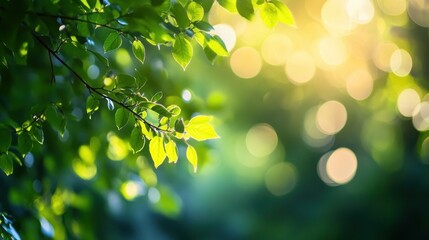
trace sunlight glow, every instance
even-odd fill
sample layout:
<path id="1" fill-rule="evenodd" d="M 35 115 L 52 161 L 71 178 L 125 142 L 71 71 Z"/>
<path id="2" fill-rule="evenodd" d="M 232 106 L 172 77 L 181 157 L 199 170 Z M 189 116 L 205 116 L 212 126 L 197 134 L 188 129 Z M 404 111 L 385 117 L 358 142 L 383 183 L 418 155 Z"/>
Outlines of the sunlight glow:
<path id="1" fill-rule="evenodd" d="M 329 157 L 326 163 L 326 171 L 329 178 L 334 182 L 338 184 L 345 184 L 349 182 L 354 176 L 356 172 L 358 163 L 357 164 L 357 159 L 354 153 L 350 149 L 346 148 L 339 148 L 332 153 Z"/>
<path id="2" fill-rule="evenodd" d="M 135 181 L 127 181 L 123 183 L 122 182 L 120 189 L 120 191 L 123 196 L 126 200 L 131 201 L 135 199 L 137 197 L 143 195 L 143 186 L 139 183 Z"/>
<path id="3" fill-rule="evenodd" d="M 249 130 L 246 136 L 246 145 L 249 152 L 254 156 L 258 157 L 262 157 L 267 156 L 272 153 L 277 146 L 278 140 L 277 134 L 273 128 L 270 125 L 263 123 L 254 126 Z"/>
<path id="4" fill-rule="evenodd" d="M 316 123 L 316 119 L 317 109 L 316 107 L 312 108 L 306 113 L 304 121 L 304 128 L 303 139 L 308 145 L 312 147 L 319 148 L 324 147 L 330 145 L 333 141 L 333 136 L 322 133 L 319 129 Z"/>
<path id="5" fill-rule="evenodd" d="M 427 0 L 409 0 L 408 3 L 408 14 L 411 19 L 417 24 L 423 27 L 429 27 L 429 4 Z"/>
<path id="6" fill-rule="evenodd" d="M 416 108 L 414 109 L 412 121 L 415 128 L 419 131 L 425 131 L 429 130 L 429 102 L 424 101 L 416 106 Z"/>
<path id="7" fill-rule="evenodd" d="M 316 67 L 313 58 L 309 53 L 303 51 L 301 52 L 297 52 L 292 55 L 288 60 L 285 66 L 285 70 L 286 74 L 291 81 L 296 84 L 302 84 L 307 82 L 311 80 L 314 76 L 316 71 Z"/>
<path id="8" fill-rule="evenodd" d="M 219 36 L 223 41 L 229 53 L 234 47 L 236 42 L 236 34 L 233 28 L 230 26 L 226 24 L 218 24 L 214 26 L 213 26 L 215 34 Z"/>
<path id="9" fill-rule="evenodd" d="M 356 100 L 363 100 L 369 97 L 372 92 L 373 88 L 373 79 L 369 72 L 365 70 L 358 70 L 349 75 L 347 79 L 346 87 L 349 95 Z"/>
<path id="10" fill-rule="evenodd" d="M 85 180 L 89 180 L 93 178 L 96 175 L 97 171 L 95 164 L 89 164 L 85 162 L 80 159 L 76 158 L 77 159 L 74 159 L 72 163 L 72 167 L 75 173 L 81 178 Z"/>
<path id="11" fill-rule="evenodd" d="M 347 0 L 327 0 L 324 4 L 321 11 L 321 15 L 323 24 L 328 31 L 332 34 L 338 36 L 343 36 L 351 32 L 355 28 L 356 24 L 352 20 L 349 15 L 347 11 Z"/>
<path id="12" fill-rule="evenodd" d="M 90 65 L 87 70 L 87 74 L 89 78 L 94 79 L 98 78 L 98 77 L 100 73 L 100 72 L 99 68 L 95 65 Z"/>
<path id="13" fill-rule="evenodd" d="M 328 101 L 319 107 L 316 117 L 316 122 L 319 129 L 322 132 L 329 135 L 333 135 L 339 132 L 345 125 L 347 121 L 347 113 L 346 109 L 343 104 L 337 101 Z"/>
<path id="14" fill-rule="evenodd" d="M 182 91 L 182 99 L 186 102 L 188 102 L 192 100 L 192 93 L 187 89 L 186 89 Z"/>
<path id="15" fill-rule="evenodd" d="M 122 160 L 126 157 L 127 157 L 129 153 L 128 146 L 125 141 L 118 137 L 114 134 L 114 133 L 110 132 L 107 134 L 107 138 L 109 143 L 107 153 L 108 158 L 112 160 Z"/>
<path id="16" fill-rule="evenodd" d="M 118 65 L 122 66 L 124 68 L 129 67 L 131 64 L 131 57 L 127 50 L 123 48 L 120 48 L 116 50 L 115 55 L 115 59 Z"/>
<path id="17" fill-rule="evenodd" d="M 296 169 L 293 164 L 286 162 L 280 162 L 268 169 L 265 176 L 265 183 L 267 188 L 273 195 L 277 196 L 281 196 L 286 194 L 293 190 L 296 184 L 297 178 L 297 173 Z"/>
<path id="18" fill-rule="evenodd" d="M 261 58 L 259 54 L 255 49 L 248 47 L 243 47 L 233 52 L 230 60 L 230 64 L 231 68 L 235 75 L 241 78 L 248 79 L 252 78 L 258 75 L 261 70 L 262 66 L 262 62 Z"/>
<path id="19" fill-rule="evenodd" d="M 402 49 L 399 49 L 394 52 L 393 53 L 390 60 L 390 64 L 392 72 L 396 75 L 400 77 L 404 77 L 408 75 L 410 72 L 412 68 L 413 63 L 412 59 L 410 55 L 406 50 Z"/>
<path id="20" fill-rule="evenodd" d="M 407 3 L 406 0 L 377 0 L 378 4 L 380 8 L 385 14 L 393 16 L 397 16 L 402 14 L 406 11 L 407 5 L 406 7 Z"/>
<path id="21" fill-rule="evenodd" d="M 262 56 L 265 62 L 271 65 L 281 65 L 285 63 L 293 48 L 292 42 L 288 36 L 284 34 L 272 34 L 266 38 L 262 45 L 261 50 Z"/>
<path id="22" fill-rule="evenodd" d="M 347 57 L 347 53 L 346 48 L 343 42 L 340 38 L 330 37 L 332 36 L 326 36 L 321 39 L 319 43 L 319 53 L 323 61 L 327 64 L 332 66 L 336 66 L 340 65 L 345 62 L 345 61 Z"/>
<path id="23" fill-rule="evenodd" d="M 391 70 L 391 58 L 393 53 L 398 49 L 397 45 L 391 42 L 380 42 L 375 48 L 373 55 L 373 60 L 375 65 L 381 70 L 385 72 L 390 72 Z"/>
<path id="24" fill-rule="evenodd" d="M 399 94 L 397 101 L 397 107 L 399 111 L 403 116 L 408 117 L 412 117 L 413 114 L 416 107 L 420 102 L 421 100 L 419 94 L 413 89 L 409 88 L 404 90 Z"/>
<path id="25" fill-rule="evenodd" d="M 374 15 L 374 7 L 371 1 L 367 0 L 348 0 L 347 5 L 347 12 L 349 16 L 355 23 L 360 24 L 364 24 L 368 23 L 373 19 Z"/>

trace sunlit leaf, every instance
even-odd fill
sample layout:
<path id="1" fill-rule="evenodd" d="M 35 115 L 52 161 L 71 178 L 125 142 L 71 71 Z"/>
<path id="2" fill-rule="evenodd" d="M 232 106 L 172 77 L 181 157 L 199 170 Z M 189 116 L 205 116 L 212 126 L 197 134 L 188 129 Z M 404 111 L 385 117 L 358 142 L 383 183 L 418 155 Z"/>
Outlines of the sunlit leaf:
<path id="1" fill-rule="evenodd" d="M 160 115 L 167 117 L 171 117 L 172 115 L 172 113 L 166 109 L 163 105 L 157 104 L 153 104 L 155 105 L 151 107 L 151 111 L 152 110 Z"/>
<path id="2" fill-rule="evenodd" d="M 179 106 L 175 105 L 171 105 L 167 107 L 167 110 L 171 113 L 173 117 L 178 116 L 181 112 L 181 108 Z"/>
<path id="3" fill-rule="evenodd" d="M 191 2 L 187 7 L 187 15 L 190 21 L 193 22 L 197 22 L 202 20 L 204 16 L 204 8 L 199 4 L 195 2 Z"/>
<path id="4" fill-rule="evenodd" d="M 140 40 L 134 40 L 132 44 L 132 50 L 135 57 L 143 64 L 145 59 L 145 48 L 143 44 Z"/>
<path id="5" fill-rule="evenodd" d="M 203 21 L 200 21 L 193 24 L 199 29 L 206 32 L 209 32 L 214 30 L 213 26 L 207 22 Z"/>
<path id="6" fill-rule="evenodd" d="M 33 145 L 33 141 L 32 141 L 31 137 L 28 132 L 22 132 L 18 137 L 18 150 L 23 154 L 24 154 L 28 153 L 32 149 Z"/>
<path id="7" fill-rule="evenodd" d="M 278 0 L 273 0 L 272 3 L 277 7 L 278 13 L 278 20 L 283 23 L 293 27 L 296 27 L 295 19 L 294 18 L 291 11 L 290 10 L 284 3 Z"/>
<path id="8" fill-rule="evenodd" d="M 177 63 L 179 63 L 182 67 L 185 70 L 192 58 L 193 54 L 193 49 L 191 43 L 187 40 L 183 34 L 179 34 L 174 42 L 172 51 L 173 57 Z"/>
<path id="9" fill-rule="evenodd" d="M 164 138 L 160 136 L 156 136 L 154 137 L 153 137 L 149 144 L 149 151 L 151 156 L 154 163 L 155 168 L 157 168 L 162 164 L 166 157 L 166 153 L 164 149 L 163 139 Z"/>
<path id="10" fill-rule="evenodd" d="M 129 112 L 123 108 L 118 108 L 115 114 L 115 123 L 118 129 L 119 130 L 123 128 L 128 122 L 129 118 Z"/>
<path id="11" fill-rule="evenodd" d="M 118 32 L 114 31 L 115 32 L 111 32 L 105 40 L 103 46 L 104 52 L 107 52 L 116 49 L 120 47 L 122 43 L 122 39 Z"/>
<path id="12" fill-rule="evenodd" d="M 224 56 L 225 57 L 229 56 L 229 54 L 223 41 L 220 37 L 216 35 L 212 36 L 208 34 L 205 34 L 208 47 L 215 53 L 220 56 Z"/>
<path id="13" fill-rule="evenodd" d="M 30 131 L 30 133 L 34 140 L 38 142 L 39 144 L 43 144 L 44 142 L 44 133 L 42 129 L 38 127 L 32 127 Z"/>
<path id="14" fill-rule="evenodd" d="M 117 80 L 117 85 L 115 85 L 119 88 L 131 88 L 136 87 L 136 81 L 135 77 L 125 74 L 118 74 L 116 78 Z"/>
<path id="15" fill-rule="evenodd" d="M 190 145 L 188 145 L 186 152 L 186 156 L 189 162 L 190 162 L 194 169 L 194 172 L 198 171 L 197 170 L 198 160 L 198 156 L 196 151 L 195 148 Z"/>
<path id="16" fill-rule="evenodd" d="M 12 137 L 11 132 L 9 129 L 1 127 L 0 130 L 0 153 L 8 151 L 8 150 L 10 146 L 12 141 Z"/>
<path id="17" fill-rule="evenodd" d="M 279 19 L 278 15 L 278 11 L 276 6 L 274 3 L 270 2 L 267 2 L 263 4 L 260 9 L 260 14 L 261 18 L 265 25 L 269 28 L 273 28 L 277 23 Z"/>
<path id="18" fill-rule="evenodd" d="M 161 92 L 157 92 L 156 94 L 152 96 L 151 101 L 153 102 L 157 102 L 163 97 L 163 93 Z"/>
<path id="19" fill-rule="evenodd" d="M 253 18 L 254 14 L 254 9 L 252 4 L 252 0 L 237 0 L 236 5 L 237 10 L 241 16 L 242 16 L 249 20 Z"/>
<path id="20" fill-rule="evenodd" d="M 0 169 L 8 176 L 13 173 L 13 159 L 8 156 L 9 155 L 5 153 L 0 155 Z"/>
<path id="21" fill-rule="evenodd" d="M 190 22 L 187 16 L 187 13 L 183 6 L 179 3 L 176 3 L 172 6 L 171 11 L 173 14 L 179 27 L 184 29 L 188 27 Z"/>
<path id="22" fill-rule="evenodd" d="M 139 152 L 144 148 L 145 144 L 145 139 L 141 133 L 139 128 L 135 127 L 131 132 L 130 141 L 131 148 L 132 148 L 134 153 L 138 153 Z"/>
<path id="23" fill-rule="evenodd" d="M 185 131 L 193 138 L 199 141 L 200 141 L 219 138 L 219 136 L 216 132 L 213 127 L 209 122 L 211 121 L 212 117 L 210 116 L 199 115 L 191 119 L 187 125 L 185 127 Z"/>
<path id="24" fill-rule="evenodd" d="M 204 48 L 206 45 L 205 37 L 203 33 L 199 32 L 196 32 L 193 37 L 202 48 Z"/>
<path id="25" fill-rule="evenodd" d="M 149 129 L 146 124 L 141 121 L 139 121 L 139 122 L 141 129 L 142 134 L 149 140 L 151 140 L 153 137 L 153 133 L 150 127 Z"/>
<path id="26" fill-rule="evenodd" d="M 169 163 L 176 163 L 178 159 L 178 152 L 176 144 L 174 141 L 170 140 L 166 145 L 165 143 L 165 148 Z"/>
<path id="27" fill-rule="evenodd" d="M 92 114 L 99 109 L 99 100 L 95 98 L 91 95 L 87 98 L 86 105 L 86 110 L 87 114 Z"/>
<path id="28" fill-rule="evenodd" d="M 236 3 L 238 1 L 242 1 L 240 0 L 217 0 L 217 1 L 220 5 L 226 9 L 231 12 L 237 12 Z"/>

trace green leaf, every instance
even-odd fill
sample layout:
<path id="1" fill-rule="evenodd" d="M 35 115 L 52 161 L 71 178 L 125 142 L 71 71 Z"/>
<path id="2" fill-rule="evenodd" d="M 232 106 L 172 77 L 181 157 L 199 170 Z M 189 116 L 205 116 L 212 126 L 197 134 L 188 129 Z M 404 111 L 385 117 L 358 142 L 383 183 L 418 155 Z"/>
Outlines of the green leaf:
<path id="1" fill-rule="evenodd" d="M 211 50 L 219 56 L 227 57 L 229 54 L 224 43 L 220 37 L 216 35 L 212 36 L 209 34 L 205 34 L 207 45 Z"/>
<path id="2" fill-rule="evenodd" d="M 132 44 L 132 50 L 135 57 L 143 64 L 145 59 L 145 48 L 143 44 L 140 40 L 134 40 Z"/>
<path id="3" fill-rule="evenodd" d="M 39 144 L 43 144 L 44 142 L 44 133 L 42 129 L 38 127 L 35 126 L 31 128 L 30 133 L 34 140 L 38 142 Z"/>
<path id="4" fill-rule="evenodd" d="M 155 105 L 151 107 L 151 110 L 159 114 L 160 115 L 167 117 L 171 117 L 172 116 L 171 112 L 167 110 L 164 106 L 159 104 L 155 104 Z"/>
<path id="5" fill-rule="evenodd" d="M 139 121 L 139 122 L 141 129 L 142 134 L 149 140 L 151 140 L 153 137 L 153 133 L 150 127 L 149 129 L 143 121 Z"/>
<path id="6" fill-rule="evenodd" d="M 237 10 L 241 16 L 245 17 L 246 19 L 250 20 L 253 18 L 254 14 L 254 9 L 252 4 L 252 0 L 237 0 L 236 5 Z"/>
<path id="7" fill-rule="evenodd" d="M 45 112 L 45 115 L 49 124 L 57 131 L 62 135 L 64 134 L 66 122 L 64 115 L 61 111 L 59 111 L 57 107 L 52 105 L 50 106 L 48 106 Z"/>
<path id="8" fill-rule="evenodd" d="M 167 156 L 169 160 L 167 161 L 170 163 L 176 163 L 178 159 L 178 152 L 176 144 L 174 141 L 170 140 L 166 145 L 165 143 L 165 148 Z"/>
<path id="9" fill-rule="evenodd" d="M 188 17 L 187 18 L 187 13 L 183 6 L 179 3 L 175 3 L 171 9 L 171 11 L 173 14 L 179 27 L 180 28 L 184 29 L 188 27 L 190 23 Z"/>
<path id="10" fill-rule="evenodd" d="M 134 153 L 138 153 L 139 152 L 144 148 L 145 144 L 145 139 L 141 133 L 140 131 L 142 131 L 137 127 L 136 127 L 131 131 L 130 142 L 131 148 L 132 148 Z"/>
<path id="11" fill-rule="evenodd" d="M 88 50 L 90 52 L 102 63 L 106 66 L 109 67 L 109 60 L 97 52 L 96 51 Z"/>
<path id="12" fill-rule="evenodd" d="M 163 138 L 162 136 L 156 136 L 154 137 L 153 137 L 149 144 L 149 151 L 151 156 L 154 163 L 155 168 L 157 168 L 162 164 L 165 159 L 166 155 L 166 153 L 164 149 Z"/>
<path id="13" fill-rule="evenodd" d="M 115 114 L 115 123 L 118 129 L 119 130 L 123 128 L 128 122 L 129 118 L 129 112 L 123 108 L 118 108 Z"/>
<path id="14" fill-rule="evenodd" d="M 269 28 L 273 28 L 277 23 L 279 19 L 278 16 L 278 12 L 277 8 L 275 4 L 271 2 L 266 2 L 261 6 L 260 13 L 261 18 L 265 25 Z"/>
<path id="15" fill-rule="evenodd" d="M 174 58 L 176 62 L 180 64 L 185 71 L 186 68 L 192 59 L 193 53 L 193 49 L 191 43 L 187 40 L 183 34 L 184 33 L 180 33 L 177 37 L 173 45 L 172 53 Z"/>
<path id="16" fill-rule="evenodd" d="M 85 22 L 78 22 L 77 24 L 77 28 L 78 34 L 79 36 L 86 37 L 91 35 L 90 28 L 89 24 Z"/>
<path id="17" fill-rule="evenodd" d="M 0 153 L 5 152 L 7 152 L 11 144 L 12 140 L 12 135 L 11 130 L 10 130 L 6 128 L 1 127 L 0 130 Z"/>
<path id="18" fill-rule="evenodd" d="M 8 156 L 9 155 L 5 153 L 1 155 L 0 156 L 0 169 L 8 176 L 13 173 L 13 160 L 12 158 Z"/>
<path id="19" fill-rule="evenodd" d="M 119 88 L 135 88 L 136 86 L 136 78 L 132 76 L 125 74 L 118 74 L 116 80 L 117 78 L 117 83 L 116 87 Z"/>
<path id="20" fill-rule="evenodd" d="M 202 20 L 204 16 L 204 8 L 199 4 L 195 2 L 191 2 L 187 7 L 187 15 L 190 21 L 193 22 L 198 22 Z"/>
<path id="21" fill-rule="evenodd" d="M 296 27 L 295 19 L 294 18 L 291 11 L 290 10 L 284 3 L 278 0 L 273 0 L 272 3 L 277 7 L 278 13 L 278 20 L 283 23 L 293 27 Z"/>
<path id="22" fill-rule="evenodd" d="M 116 32 L 111 32 L 105 40 L 103 46 L 104 52 L 107 52 L 116 49 L 120 47 L 122 43 L 122 39 L 118 32 L 114 31 Z"/>
<path id="23" fill-rule="evenodd" d="M 157 102 L 163 97 L 163 93 L 161 92 L 162 91 L 158 92 L 152 96 L 151 101 L 153 102 Z"/>
<path id="24" fill-rule="evenodd" d="M 201 32 L 196 32 L 193 37 L 202 48 L 204 48 L 206 45 L 205 37 L 203 33 Z"/>
<path id="25" fill-rule="evenodd" d="M 206 32 L 209 32 L 214 30 L 213 26 L 207 22 L 203 21 L 200 21 L 193 24 L 199 29 Z"/>
<path id="26" fill-rule="evenodd" d="M 95 98 L 91 95 L 87 98 L 86 105 L 86 110 L 87 114 L 91 115 L 96 111 L 99 109 L 99 104 L 100 104 L 99 100 Z"/>
<path id="27" fill-rule="evenodd" d="M 29 133 L 27 132 L 22 132 L 18 137 L 18 149 L 23 155 L 27 154 L 31 150 L 33 146 L 33 142 Z"/>
<path id="28" fill-rule="evenodd" d="M 171 105 L 167 107 L 167 109 L 172 115 L 174 117 L 178 116 L 181 112 L 181 108 L 179 106 L 175 105 Z"/>
<path id="29" fill-rule="evenodd" d="M 220 138 L 216 132 L 215 131 L 213 127 L 209 122 L 211 121 L 212 117 L 210 116 L 199 115 L 191 119 L 187 125 L 185 127 L 185 131 L 193 138 L 198 141 L 202 141 L 204 140 Z"/>
<path id="30" fill-rule="evenodd" d="M 22 166 L 22 162 L 18 156 L 14 153 L 10 151 L 6 154 L 13 160 L 11 161 L 15 160 L 20 166 Z"/>
<path id="31" fill-rule="evenodd" d="M 189 162 L 190 162 L 194 169 L 194 172 L 198 171 L 197 170 L 198 160 L 198 156 L 196 151 L 195 148 L 190 145 L 188 145 L 186 152 L 186 156 Z"/>
<path id="32" fill-rule="evenodd" d="M 175 126 L 175 128 L 174 126 L 176 132 L 183 133 L 184 133 L 185 129 L 183 118 L 180 118 L 180 119 L 176 121 Z"/>
<path id="33" fill-rule="evenodd" d="M 229 11 L 235 13 L 233 12 L 237 12 L 236 6 L 236 2 L 242 0 L 217 0 L 218 3 L 223 7 Z"/>

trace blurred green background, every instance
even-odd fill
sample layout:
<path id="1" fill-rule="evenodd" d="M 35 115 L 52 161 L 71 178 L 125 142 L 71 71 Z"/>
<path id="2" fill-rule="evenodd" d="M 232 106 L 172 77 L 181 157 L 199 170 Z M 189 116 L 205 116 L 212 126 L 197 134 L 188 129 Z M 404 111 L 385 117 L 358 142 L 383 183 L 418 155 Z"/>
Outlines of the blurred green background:
<path id="1" fill-rule="evenodd" d="M 9 76 L 5 70 L 0 77 L 0 101 L 19 119 L 26 119 L 32 105 L 45 101 L 42 97 L 48 95 L 71 100 L 71 117 L 64 137 L 49 129 L 45 134 L 45 145 L 36 147 L 25 159 L 23 167 L 17 167 L 10 177 L 0 174 L 0 208 L 15 217 L 14 226 L 24 239 L 103 239 L 429 239 L 429 211 L 426 206 L 429 194 L 429 97 L 428 93 L 429 65 L 429 2 L 424 0 L 317 0 L 285 1 L 295 16 L 297 28 L 280 25 L 268 30 L 257 16 L 251 23 L 237 14 L 231 14 L 215 3 L 208 18 L 232 55 L 211 65 L 200 48 L 185 72 L 172 59 L 168 48 L 147 48 L 146 64 L 137 69 L 147 81 L 147 96 L 163 90 L 165 104 L 178 104 L 188 118 L 194 113 L 214 115 L 214 126 L 223 138 L 196 145 L 200 159 L 198 172 L 194 173 L 184 158 L 184 146 L 178 147 L 181 155 L 177 164 L 165 164 L 155 170 L 146 150 L 141 154 L 134 156 L 127 146 L 127 135 L 115 129 L 112 112 L 104 107 L 89 120 L 84 113 L 84 90 L 73 86 L 59 75 L 53 91 L 48 83 L 40 84 L 41 78 L 48 79 L 51 70 L 47 68 L 42 76 L 35 76 L 28 68 L 16 69 L 17 75 Z M 110 55 L 115 68 L 126 73 L 136 68 L 125 47 Z M 82 70 L 90 78 L 96 72 L 104 71 L 93 64 L 94 59 L 82 54 Z M 48 64 L 47 59 L 40 61 L 41 50 L 28 57 L 30 67 L 42 68 Z M 39 91 L 26 91 L 33 88 Z"/>

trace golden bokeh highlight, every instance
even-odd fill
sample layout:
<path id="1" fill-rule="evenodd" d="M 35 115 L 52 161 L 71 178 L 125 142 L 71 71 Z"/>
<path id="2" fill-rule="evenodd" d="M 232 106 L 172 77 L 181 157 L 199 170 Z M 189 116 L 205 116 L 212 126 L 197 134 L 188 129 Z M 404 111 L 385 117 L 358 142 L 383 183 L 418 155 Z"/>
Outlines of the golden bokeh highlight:
<path id="1" fill-rule="evenodd" d="M 413 63 L 412 59 L 410 55 L 406 50 L 402 49 L 395 50 L 392 54 L 390 61 L 390 65 L 392 72 L 396 75 L 400 77 L 404 77 L 408 75 L 410 72 L 412 68 Z"/>
<path id="2" fill-rule="evenodd" d="M 252 78 L 258 75 L 261 70 L 262 66 L 262 62 L 259 52 L 254 49 L 250 47 L 242 47 L 233 52 L 231 56 L 230 63 L 231 68 L 235 75 L 241 78 L 248 79 Z"/>
<path id="3" fill-rule="evenodd" d="M 247 149 L 253 156 L 258 157 L 263 157 L 267 156 L 273 152 L 277 146 L 278 142 L 277 132 L 269 125 L 265 123 L 261 123 L 254 126 L 247 132 L 246 139 L 246 143 Z"/>
<path id="4" fill-rule="evenodd" d="M 284 34 L 280 34 L 276 33 L 271 35 L 266 38 L 261 47 L 261 53 L 264 61 L 271 65 L 283 65 L 286 61 L 293 49 L 293 45 L 292 42 L 288 36 Z"/>
<path id="5" fill-rule="evenodd" d="M 426 0 L 409 0 L 408 3 L 408 14 L 411 20 L 421 27 L 429 27 L 429 2 Z"/>
<path id="6" fill-rule="evenodd" d="M 373 88 L 373 79 L 370 73 L 366 70 L 358 70 L 352 73 L 351 73 L 347 79 L 346 86 L 347 91 L 350 96 L 356 100 L 363 100 L 369 97 L 372 92 Z"/>
<path id="7" fill-rule="evenodd" d="M 316 120 L 317 126 L 322 133 L 329 135 L 333 135 L 339 132 L 345 125 L 347 121 L 347 113 L 346 109 L 343 104 L 337 101 L 332 101 L 324 102 L 319 108 L 316 115 Z"/>
<path id="8" fill-rule="evenodd" d="M 280 162 L 273 166 L 268 169 L 265 176 L 265 183 L 267 188 L 273 195 L 277 196 L 281 196 L 286 194 L 293 190 L 296 184 L 297 178 L 297 173 L 296 169 L 293 164 L 286 162 Z"/>
<path id="9" fill-rule="evenodd" d="M 358 164 L 357 159 L 353 151 L 347 148 L 339 148 L 333 152 L 329 157 L 326 163 L 326 171 L 327 175 L 334 183 L 339 184 L 345 184 L 349 182 L 355 175 L 357 168 Z"/>
<path id="10" fill-rule="evenodd" d="M 107 139 L 109 143 L 107 151 L 107 155 L 109 159 L 117 161 L 122 160 L 126 157 L 127 157 L 129 153 L 128 144 L 123 140 L 110 131 L 107 135 Z"/>
<path id="11" fill-rule="evenodd" d="M 381 42 L 375 47 L 373 55 L 373 60 L 376 67 L 385 72 L 390 72 L 391 70 L 391 59 L 392 55 L 395 51 L 399 49 L 397 45 L 391 42 Z"/>
<path id="12" fill-rule="evenodd" d="M 316 71 L 316 66 L 313 57 L 308 53 L 304 51 L 299 51 L 301 52 L 296 52 L 291 55 L 287 62 L 285 66 L 285 70 L 286 74 L 292 83 L 298 84 L 302 84 L 307 82 L 311 80 L 314 76 Z"/>
<path id="13" fill-rule="evenodd" d="M 397 101 L 397 106 L 398 110 L 403 116 L 408 117 L 412 117 L 415 109 L 419 105 L 421 100 L 419 95 L 414 89 L 408 88 L 409 89 L 404 89 L 399 95 Z"/>
<path id="14" fill-rule="evenodd" d="M 413 115 L 412 121 L 415 128 L 419 131 L 425 131 L 429 130 L 429 102 L 425 101 L 418 104 L 417 105 L 414 110 L 412 115 Z"/>
<path id="15" fill-rule="evenodd" d="M 305 116 L 304 121 L 304 125 L 303 140 L 310 146 L 317 148 L 325 147 L 329 145 L 333 142 L 333 136 L 322 133 L 319 129 L 316 122 L 317 108 L 310 108 L 312 109 L 308 110 Z"/>
<path id="16" fill-rule="evenodd" d="M 397 16 L 402 14 L 406 11 L 407 7 L 407 3 L 406 0 L 377 0 L 378 5 L 381 10 L 386 14 L 392 16 Z"/>
<path id="17" fill-rule="evenodd" d="M 320 39 L 318 47 L 319 53 L 322 60 L 325 64 L 332 66 L 336 66 L 340 65 L 345 62 L 345 61 L 347 57 L 347 51 L 346 47 L 344 43 L 340 38 L 330 36 L 326 36 L 321 39 Z"/>
<path id="18" fill-rule="evenodd" d="M 323 5 L 321 12 L 322 23 L 327 30 L 329 32 L 333 35 L 338 36 L 342 36 L 346 35 L 352 31 L 356 26 L 356 25 L 350 17 L 347 11 L 347 1 L 343 0 L 327 0 Z"/>
<path id="19" fill-rule="evenodd" d="M 370 22 L 374 17 L 375 12 L 374 7 L 372 1 L 366 0 L 349 0 L 347 3 L 347 12 L 352 21 L 358 24 L 366 24 Z"/>
<path id="20" fill-rule="evenodd" d="M 236 34 L 234 30 L 230 25 L 226 24 L 218 24 L 213 26 L 214 30 L 214 33 L 220 37 L 223 41 L 229 53 L 232 49 L 233 49 L 236 43 Z"/>

